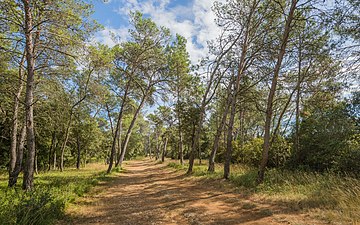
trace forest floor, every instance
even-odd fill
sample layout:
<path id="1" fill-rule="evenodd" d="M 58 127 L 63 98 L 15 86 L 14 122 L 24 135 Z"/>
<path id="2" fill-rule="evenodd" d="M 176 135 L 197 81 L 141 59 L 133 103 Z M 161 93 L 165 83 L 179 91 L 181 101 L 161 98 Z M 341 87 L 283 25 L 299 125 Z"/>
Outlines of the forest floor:
<path id="1" fill-rule="evenodd" d="M 81 198 L 67 208 L 65 220 L 58 223 L 61 224 L 116 224 L 131 225 L 135 224 L 148 225 L 162 224 L 166 225 L 175 224 L 188 224 L 192 225 L 203 224 L 211 224 L 215 225 L 230 224 L 292 224 L 296 225 L 315 224 L 327 224 L 304 212 L 292 209 L 283 204 L 266 200 L 254 194 L 247 194 L 241 193 L 227 181 L 194 178 L 167 166 L 167 163 L 160 164 L 148 159 L 125 162 L 124 171 L 111 181 L 102 183 L 92 190 L 89 195 Z"/>

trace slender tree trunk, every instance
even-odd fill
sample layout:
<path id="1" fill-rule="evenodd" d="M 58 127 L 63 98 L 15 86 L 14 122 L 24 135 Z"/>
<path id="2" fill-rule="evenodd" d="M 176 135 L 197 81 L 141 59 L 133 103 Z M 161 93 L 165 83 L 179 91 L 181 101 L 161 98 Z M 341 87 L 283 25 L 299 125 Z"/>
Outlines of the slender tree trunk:
<path id="1" fill-rule="evenodd" d="M 48 166 L 48 171 L 52 170 L 51 169 L 51 161 L 53 153 L 53 151 L 55 151 L 56 134 L 55 130 L 52 132 L 52 136 L 51 145 L 49 151 Z"/>
<path id="2" fill-rule="evenodd" d="M 116 155 L 116 148 L 117 142 L 120 149 L 121 148 L 121 144 L 119 143 L 121 130 L 122 126 L 122 121 L 123 113 L 126 103 L 128 94 L 132 80 L 131 79 L 127 82 L 124 94 L 122 103 L 120 109 L 116 125 L 115 134 L 113 138 L 112 146 L 111 150 L 109 166 L 107 172 L 108 173 L 110 173 L 112 169 L 114 159 L 117 158 L 115 165 L 116 167 L 121 166 L 120 164 L 120 160 L 121 154 Z"/>
<path id="3" fill-rule="evenodd" d="M 158 160 L 158 156 L 159 146 L 159 140 L 157 139 L 159 139 L 158 135 L 159 137 L 157 130 L 156 133 L 156 139 L 155 154 L 155 160 Z"/>
<path id="4" fill-rule="evenodd" d="M 68 120 L 67 126 L 65 132 L 65 138 L 61 146 L 60 157 L 60 171 L 62 172 L 64 169 L 64 158 L 65 148 L 69 137 L 70 129 L 71 124 L 73 115 L 73 111 L 71 109 L 70 115 L 69 122 Z"/>
<path id="5" fill-rule="evenodd" d="M 224 167 L 224 178 L 228 180 L 230 173 L 230 168 L 232 152 L 233 130 L 235 118 L 237 97 L 240 90 L 240 83 L 245 67 L 245 61 L 248 48 L 248 39 L 251 21 L 252 17 L 252 12 L 254 11 L 251 11 L 251 12 L 248 19 L 247 26 L 242 47 L 242 51 L 239 64 L 237 73 L 236 78 L 234 83 L 234 87 L 232 95 L 230 95 L 230 114 L 227 134 L 226 147 Z M 255 10 L 255 7 L 253 7 L 252 10 Z"/>
<path id="6" fill-rule="evenodd" d="M 121 147 L 121 140 L 122 124 L 122 120 L 120 120 L 119 133 L 117 140 L 117 147 L 118 145 L 117 149 L 116 158 L 115 162 L 116 160 L 115 166 L 118 167 L 119 159 L 120 159 Z"/>
<path id="7" fill-rule="evenodd" d="M 27 141 L 27 157 L 25 166 L 24 170 L 23 185 L 22 184 L 23 189 L 28 190 L 33 189 L 34 183 L 33 184 L 34 176 L 34 171 L 35 149 L 35 138 L 34 127 L 33 104 L 33 95 L 35 82 L 34 81 L 35 74 L 34 73 L 35 64 L 34 61 L 33 42 L 32 31 L 33 25 L 31 8 L 30 4 L 30 0 L 23 0 L 23 2 L 25 13 L 25 23 L 26 51 L 27 73 L 26 89 L 25 106 L 26 117 Z"/>
<path id="8" fill-rule="evenodd" d="M 34 171 L 37 176 L 38 174 L 38 154 L 39 153 L 35 152 L 35 156 Z"/>
<path id="9" fill-rule="evenodd" d="M 210 155 L 209 160 L 208 172 L 212 172 L 211 173 L 215 172 L 215 159 L 217 151 L 219 147 L 219 144 L 222 132 L 225 126 L 227 117 L 228 115 L 231 102 L 231 86 L 232 81 L 228 86 L 227 91 L 227 100 L 220 124 L 217 129 L 214 139 L 213 147 Z"/>
<path id="10" fill-rule="evenodd" d="M 273 105 L 273 101 L 276 90 L 278 78 L 281 67 L 282 62 L 285 54 L 289 36 L 291 29 L 291 25 L 298 0 L 292 0 L 290 10 L 286 21 L 285 26 L 278 57 L 277 62 L 274 69 L 274 73 L 268 98 L 267 102 L 266 117 L 265 125 L 264 130 L 265 131 L 264 136 L 264 142 L 262 155 L 262 159 L 260 164 L 259 169 L 257 180 L 258 184 L 263 182 L 265 171 L 266 165 L 267 165 L 270 146 L 270 130 L 272 118 Z"/>
<path id="11" fill-rule="evenodd" d="M 9 183 L 8 185 L 9 187 L 13 187 L 17 182 L 18 177 L 22 169 L 23 157 L 24 148 L 26 139 L 26 122 L 25 122 L 21 130 L 21 132 L 19 138 L 17 142 L 17 154 L 15 168 L 13 172 L 13 174 L 12 172 L 9 179 Z"/>
<path id="12" fill-rule="evenodd" d="M 151 136 L 149 132 L 148 137 L 148 144 L 149 154 L 150 160 L 152 158 L 151 145 L 151 141 L 150 140 Z"/>
<path id="13" fill-rule="evenodd" d="M 229 122 L 228 127 L 226 147 L 225 157 L 224 168 L 224 178 L 227 179 L 229 178 L 230 170 L 231 159 L 232 151 L 233 131 L 234 120 L 235 116 L 236 108 L 236 88 L 234 88 L 234 91 L 231 97 L 231 108 Z"/>
<path id="14" fill-rule="evenodd" d="M 12 126 L 11 135 L 10 154 L 9 173 L 9 181 L 8 186 L 10 187 L 14 185 L 13 182 L 15 174 L 14 173 L 16 167 L 17 157 L 17 150 L 18 142 L 17 144 L 18 132 L 18 121 L 19 101 L 24 85 L 23 78 L 24 76 L 23 69 L 25 58 L 25 52 L 24 52 L 20 63 L 18 72 L 19 80 L 18 88 L 17 92 L 14 97 L 13 114 Z"/>
<path id="15" fill-rule="evenodd" d="M 78 132 L 77 137 L 77 159 L 76 168 L 79 169 L 80 169 L 81 161 L 81 146 L 80 135 Z"/>
<path id="16" fill-rule="evenodd" d="M 65 148 L 68 141 L 72 120 L 74 113 L 74 109 L 83 101 L 84 101 L 87 95 L 86 93 L 87 93 L 88 86 L 90 79 L 91 75 L 93 72 L 95 68 L 91 68 L 88 74 L 85 86 L 84 96 L 83 96 L 71 107 L 70 112 L 69 120 L 66 128 L 64 141 L 63 141 L 60 152 L 61 152 L 60 161 L 60 171 L 62 172 L 64 169 L 64 158 Z"/>
<path id="17" fill-rule="evenodd" d="M 302 37 L 303 36 L 299 35 L 299 39 L 298 58 L 298 73 L 296 89 L 296 99 L 295 118 L 295 136 L 294 145 L 295 159 L 296 163 L 298 163 L 300 159 L 300 142 L 299 136 L 300 116 L 300 102 L 301 92 L 300 94 L 301 83 L 303 80 L 305 76 L 301 77 L 302 65 Z"/>
<path id="18" fill-rule="evenodd" d="M 56 170 L 57 159 L 56 146 L 53 152 L 53 170 Z"/>
<path id="19" fill-rule="evenodd" d="M 192 172 L 195 155 L 196 150 L 197 151 L 199 144 L 199 140 L 205 114 L 206 107 L 212 98 L 218 86 L 220 79 L 221 81 L 221 76 L 216 80 L 215 75 L 218 71 L 218 69 L 220 65 L 220 63 L 216 63 L 215 66 L 210 75 L 209 81 L 202 99 L 201 104 L 199 108 L 199 118 L 193 137 L 193 141 L 190 152 L 189 167 L 187 171 L 187 174 L 191 174 Z M 217 62 L 221 62 L 221 60 L 232 48 L 237 42 L 241 36 L 240 34 L 236 39 L 235 38 L 229 47 L 229 48 L 223 51 L 221 55 L 217 58 Z M 213 89 L 213 94 L 209 96 L 211 88 L 212 88 L 213 84 L 215 84 L 214 91 Z"/>
<path id="20" fill-rule="evenodd" d="M 122 148 L 119 163 L 120 168 L 121 166 L 121 165 L 124 159 L 126 152 L 128 143 L 129 143 L 130 138 L 132 131 L 133 128 L 143 106 L 148 96 L 148 91 L 150 88 L 149 86 L 148 88 L 145 92 L 141 100 L 140 104 L 136 110 L 129 127 L 126 134 Z"/>
<path id="21" fill-rule="evenodd" d="M 182 127 L 180 111 L 178 109 L 177 112 L 178 122 L 178 126 L 179 144 L 179 156 L 180 164 L 183 165 L 184 163 L 183 144 L 183 140 Z M 177 104 L 179 108 L 180 102 L 180 90 L 178 87 L 177 92 Z"/>
<path id="22" fill-rule="evenodd" d="M 196 124 L 193 124 L 192 134 L 191 147 L 189 159 L 189 167 L 187 171 L 187 174 L 191 174 L 193 170 L 193 167 L 195 159 L 196 148 L 195 144 L 197 136 L 196 135 Z"/>
<path id="23" fill-rule="evenodd" d="M 119 114 L 115 131 L 115 136 L 114 134 L 113 141 L 110 156 L 108 170 L 107 168 L 107 173 L 109 173 L 111 172 L 114 160 L 115 157 L 116 159 L 116 148 L 119 135 L 120 129 L 120 125 L 122 117 L 122 108 Z"/>
<path id="24" fill-rule="evenodd" d="M 18 121 L 19 101 L 24 85 L 23 78 L 24 76 L 23 69 L 25 58 L 25 51 L 22 56 L 21 61 L 19 65 L 18 74 L 19 78 L 18 79 L 18 89 L 14 97 L 13 113 L 12 126 L 11 134 L 10 153 L 9 174 L 9 178 L 11 177 L 13 172 L 14 172 L 16 166 L 17 150 L 17 146 L 18 126 Z M 9 181 L 10 183 L 10 178 Z"/>
<path id="25" fill-rule="evenodd" d="M 164 145 L 162 153 L 162 162 L 166 161 L 165 160 L 166 153 L 167 151 L 167 147 L 168 139 L 166 136 L 164 140 Z"/>
<path id="26" fill-rule="evenodd" d="M 182 165 L 184 164 L 184 160 L 183 147 L 183 135 L 181 130 L 179 127 L 179 156 L 180 164 Z"/>

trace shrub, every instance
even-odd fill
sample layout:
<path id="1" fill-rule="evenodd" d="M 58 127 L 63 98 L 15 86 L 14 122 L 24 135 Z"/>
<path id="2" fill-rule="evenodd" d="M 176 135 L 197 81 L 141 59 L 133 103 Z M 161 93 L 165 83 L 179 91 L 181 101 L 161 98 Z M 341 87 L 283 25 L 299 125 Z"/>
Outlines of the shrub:
<path id="1" fill-rule="evenodd" d="M 241 148 L 235 141 L 234 144 L 234 152 L 236 161 L 250 165 L 258 166 L 262 157 L 263 145 L 263 138 L 255 138 L 245 143 Z M 286 141 L 285 139 L 280 136 L 276 136 L 269 151 L 269 156 L 268 167 L 277 167 L 284 166 L 291 154 L 291 144 Z"/>

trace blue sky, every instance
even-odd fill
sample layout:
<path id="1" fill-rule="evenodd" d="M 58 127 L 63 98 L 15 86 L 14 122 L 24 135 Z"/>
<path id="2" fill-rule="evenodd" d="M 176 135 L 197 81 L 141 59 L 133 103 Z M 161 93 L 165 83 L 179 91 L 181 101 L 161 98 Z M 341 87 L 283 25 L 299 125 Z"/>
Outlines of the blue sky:
<path id="1" fill-rule="evenodd" d="M 112 46 L 115 44 L 111 37 L 111 33 L 115 34 L 119 39 L 120 43 L 128 38 L 129 20 L 128 15 L 130 11 L 139 10 L 147 16 L 152 18 L 157 24 L 169 28 L 173 34 L 179 33 L 188 40 L 187 49 L 189 53 L 192 63 L 197 63 L 201 58 L 206 56 L 208 51 L 207 46 L 207 41 L 214 39 L 219 34 L 219 30 L 214 22 L 215 16 L 211 10 L 214 0 L 110 0 L 106 3 L 102 0 L 94 0 L 94 11 L 93 18 L 106 27 L 95 35 L 95 39 L 100 42 Z"/>

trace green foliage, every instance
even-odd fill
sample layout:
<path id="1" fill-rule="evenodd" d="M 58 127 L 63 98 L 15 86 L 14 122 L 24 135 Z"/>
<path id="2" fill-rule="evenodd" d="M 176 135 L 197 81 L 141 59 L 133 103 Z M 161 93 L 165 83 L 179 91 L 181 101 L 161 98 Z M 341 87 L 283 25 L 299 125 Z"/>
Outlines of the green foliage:
<path id="1" fill-rule="evenodd" d="M 0 224 L 53 224 L 56 220 L 61 218 L 64 214 L 64 210 L 67 204 L 73 202 L 77 197 L 81 196 L 90 191 L 90 189 L 100 181 L 106 181 L 112 178 L 110 176 L 106 175 L 104 171 L 100 171 L 106 168 L 91 163 L 88 167 L 81 170 L 71 169 L 64 172 L 55 171 L 47 173 L 41 174 L 35 179 L 36 187 L 33 191 L 25 192 L 16 188 L 8 190 L 5 176 L 0 175 Z"/>
<path id="2" fill-rule="evenodd" d="M 294 165 L 304 166 L 317 171 L 333 170 L 337 171 L 347 169 L 345 172 L 352 172 L 352 170 L 345 164 L 354 161 L 353 157 L 358 157 L 359 153 L 358 141 L 356 139 L 356 129 L 352 119 L 349 115 L 343 102 L 332 107 L 322 108 L 318 108 L 308 114 L 302 121 L 300 127 L 300 143 L 301 143 L 299 151 L 294 153 L 294 159 L 292 163 Z M 358 163 L 350 165 L 357 171 Z"/>
<path id="3" fill-rule="evenodd" d="M 235 157 L 237 162 L 244 163 L 248 165 L 256 166 L 259 165 L 262 156 L 263 142 L 263 138 L 255 138 L 249 141 L 248 141 L 241 147 L 238 142 L 234 142 L 234 151 Z M 280 167 L 285 165 L 291 154 L 291 144 L 287 142 L 284 138 L 280 136 L 276 136 L 273 140 L 274 140 L 271 146 L 269 153 L 269 157 L 268 166 L 271 167 Z"/>

